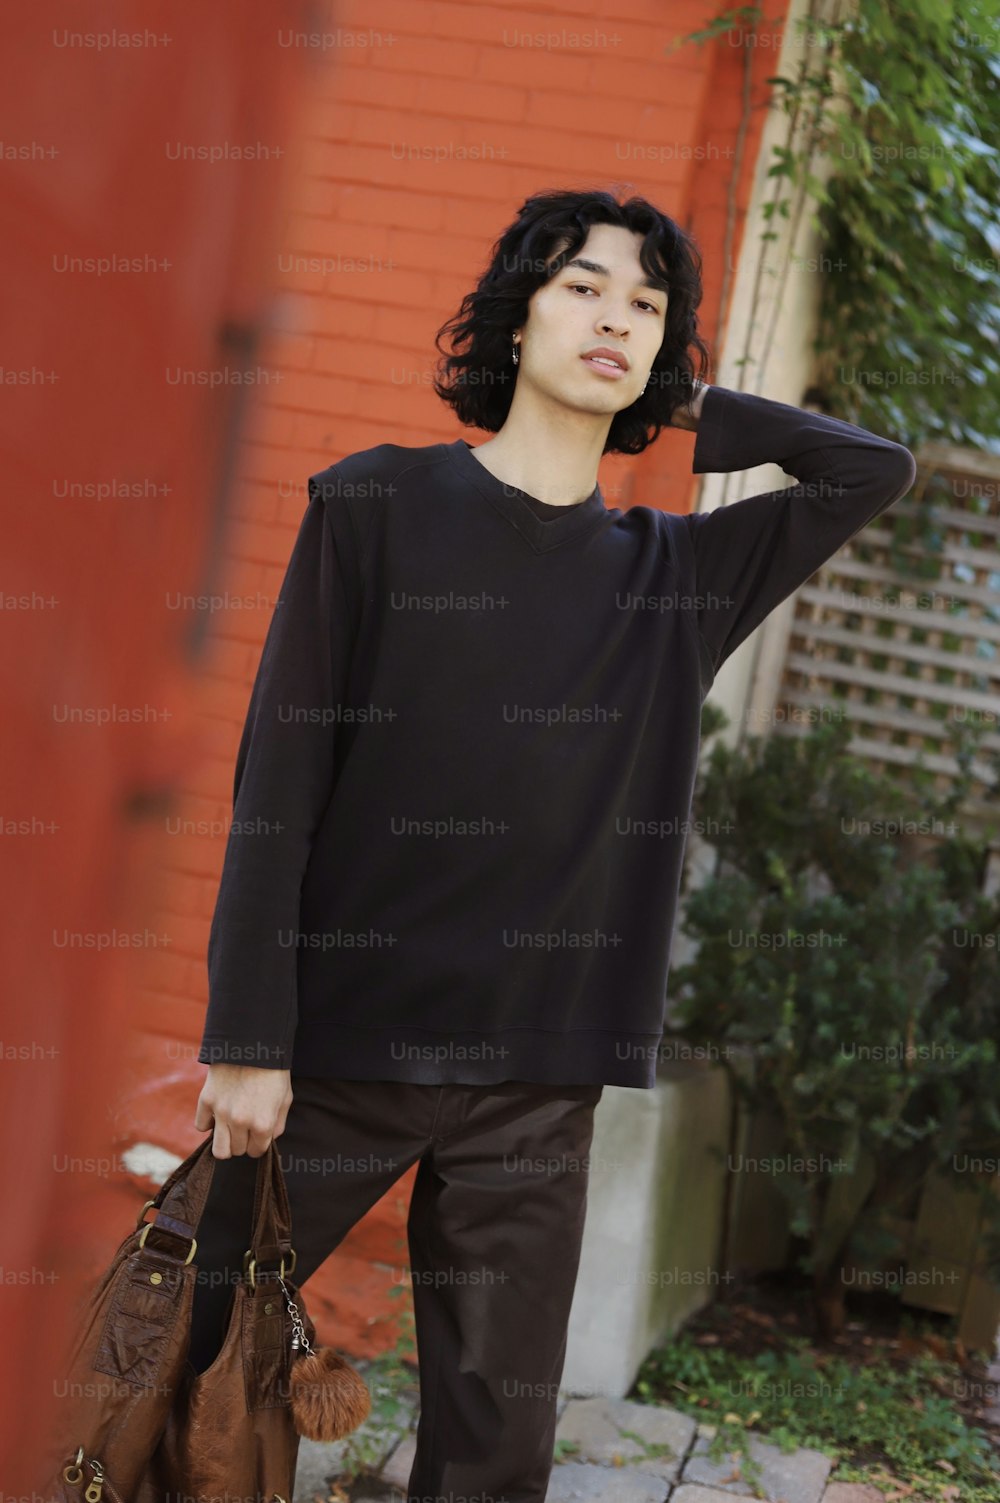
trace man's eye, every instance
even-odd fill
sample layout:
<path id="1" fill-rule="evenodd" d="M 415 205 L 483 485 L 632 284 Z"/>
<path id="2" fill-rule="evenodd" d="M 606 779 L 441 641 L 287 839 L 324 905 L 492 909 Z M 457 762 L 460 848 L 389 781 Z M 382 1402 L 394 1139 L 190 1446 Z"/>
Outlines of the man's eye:
<path id="1" fill-rule="evenodd" d="M 570 290 L 578 290 L 586 292 L 596 292 L 596 289 L 584 284 L 575 283 L 573 284 L 567 284 Z M 639 300 L 640 306 L 648 310 L 654 314 L 658 314 L 658 307 L 646 300 Z"/>

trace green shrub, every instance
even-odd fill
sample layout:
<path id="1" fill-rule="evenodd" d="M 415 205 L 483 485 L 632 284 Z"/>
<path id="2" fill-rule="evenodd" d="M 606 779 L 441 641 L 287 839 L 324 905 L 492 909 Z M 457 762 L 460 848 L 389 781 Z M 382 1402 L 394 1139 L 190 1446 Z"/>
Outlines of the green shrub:
<path id="1" fill-rule="evenodd" d="M 935 1169 L 982 1196 L 991 1266 L 1000 1271 L 1000 1202 L 993 1191 L 1000 1146 L 997 1046 L 1000 1041 L 1000 895 L 983 896 L 989 838 L 964 834 L 954 816 L 962 787 L 936 802 L 925 786 L 878 775 L 846 750 L 852 733 L 846 721 L 815 721 L 806 735 L 754 737 L 735 749 L 717 740 L 701 766 L 694 811 L 718 853 L 717 872 L 687 896 L 683 931 L 698 942 L 697 958 L 674 971 L 670 1025 L 692 1044 L 717 1046 L 737 1092 L 748 1102 L 777 1110 L 786 1132 L 790 1164 L 777 1181 L 789 1204 L 791 1230 L 806 1241 L 803 1266 L 813 1275 L 820 1325 L 829 1332 L 843 1320 L 843 1262 L 891 1250 L 890 1225 Z M 864 1160 L 876 1170 L 846 1217 L 830 1215 L 831 1196 Z M 968 1158 L 984 1162 L 982 1173 L 969 1172 Z"/>

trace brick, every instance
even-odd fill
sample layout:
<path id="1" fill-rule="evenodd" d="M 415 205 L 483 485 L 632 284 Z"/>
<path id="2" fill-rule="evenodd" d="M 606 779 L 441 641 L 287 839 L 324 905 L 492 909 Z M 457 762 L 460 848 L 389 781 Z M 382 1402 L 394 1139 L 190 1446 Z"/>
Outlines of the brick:
<path id="1" fill-rule="evenodd" d="M 389 155 L 393 160 L 405 165 L 412 160 L 434 160 L 443 157 L 445 152 L 456 154 L 470 145 L 477 145 L 484 139 L 494 139 L 515 117 L 501 117 L 499 123 L 489 117 L 470 114 L 459 117 L 440 109 L 440 98 L 432 105 L 401 117 L 398 112 L 387 109 L 367 111 L 361 126 L 365 145 Z M 440 81 L 435 81 L 440 96 L 442 88 Z"/>
<path id="2" fill-rule="evenodd" d="M 286 258 L 348 258 L 355 259 L 385 257 L 388 253 L 388 231 L 382 227 L 350 222 L 338 223 L 326 217 L 300 215 L 293 218 L 287 237 L 291 247 L 283 252 Z M 295 275 L 294 265 L 288 275 Z"/>
<path id="3" fill-rule="evenodd" d="M 322 333 L 341 336 L 371 338 L 373 331 L 371 310 L 389 304 L 397 308 L 419 300 L 421 291 L 420 275 L 423 268 L 408 265 L 391 251 L 384 256 L 359 259 L 355 265 L 344 264 L 339 270 L 329 270 L 326 279 L 329 301 L 337 306 L 322 318 Z M 353 316 L 345 319 L 338 316 L 339 308 L 346 303 L 351 304 Z"/>
<path id="4" fill-rule="evenodd" d="M 511 74 L 517 75 L 517 58 L 544 51 L 557 67 L 561 56 L 584 56 L 584 48 L 563 52 L 549 44 L 551 34 L 566 31 L 606 33 L 609 51 L 613 48 L 616 55 L 646 59 L 655 54 L 654 42 L 668 43 L 675 31 L 672 8 L 669 27 L 650 25 L 647 8 L 634 22 L 624 19 L 617 10 L 610 19 L 605 8 L 595 6 L 588 0 L 571 8 L 584 14 L 554 15 L 552 5 L 539 5 L 533 10 L 519 8 L 515 11 L 500 5 L 464 4 L 459 0 L 440 0 L 435 7 L 435 22 L 440 34 L 477 40 L 488 45 L 505 45 L 514 60 Z M 704 12 L 702 7 L 697 14 L 703 20 Z M 598 11 L 596 15 L 585 14 L 592 10 Z"/>
<path id="5" fill-rule="evenodd" d="M 381 103 L 389 97 L 396 108 L 415 106 L 425 80 L 431 80 L 440 85 L 456 79 L 468 79 L 476 73 L 478 56 L 481 49 L 474 43 L 437 34 L 428 36 L 409 36 L 399 48 L 387 49 L 377 56 L 371 77 L 378 77 L 381 72 Z M 407 90 L 405 99 L 398 97 L 396 90 L 401 86 Z M 369 102 L 376 103 L 380 100 L 372 96 Z M 509 73 L 503 81 L 511 81 Z"/>
<path id="6" fill-rule="evenodd" d="M 271 399 L 276 407 L 298 411 L 329 412 L 334 410 L 347 415 L 354 410 L 357 392 L 356 388 L 357 374 L 353 369 L 349 374 L 325 374 L 328 365 L 337 364 L 331 354 L 328 340 L 317 340 L 315 369 L 307 373 L 289 372 L 280 394 Z M 359 362 L 363 357 L 359 350 L 353 358 Z M 370 351 L 365 358 L 371 362 Z"/>
<path id="7" fill-rule="evenodd" d="M 550 84 L 548 88 L 532 90 L 523 119 L 528 126 L 540 126 L 574 134 L 583 128 L 597 139 L 609 140 L 639 130 L 644 112 L 648 107 L 641 96 L 635 95 L 610 102 L 603 101 L 596 108 L 578 94 L 555 89 Z"/>
<path id="8" fill-rule="evenodd" d="M 600 51 L 599 56 L 644 61 L 661 56 L 676 34 L 672 18 L 665 24 L 650 25 L 649 21 L 629 23 L 616 13 L 610 18 L 605 12 L 592 26 L 578 29 L 597 30 L 606 36 L 606 45 Z M 509 49 L 515 59 L 523 52 L 536 52 L 539 44 L 534 40 L 537 33 L 544 38 L 551 32 L 572 25 L 568 20 L 561 20 L 553 27 L 551 16 L 544 14 L 541 20 L 518 10 L 516 23 L 512 21 L 507 13 L 500 34 L 522 34 L 526 39 Z M 557 65 L 560 54 L 549 49 L 548 54 Z M 665 19 L 670 13 L 664 9 L 661 13 Z"/>
<path id="9" fill-rule="evenodd" d="M 453 130 L 430 141 L 417 141 L 410 135 L 400 137 L 394 148 L 400 155 L 390 161 L 388 152 L 376 178 L 381 183 L 390 182 L 409 192 L 445 196 L 489 197 L 504 204 L 514 196 L 514 177 L 508 164 L 512 161 L 509 126 L 486 123 L 474 129 L 472 125 L 459 122 Z"/>
<path id="10" fill-rule="evenodd" d="M 332 184 L 319 178 L 298 174 L 290 199 L 295 209 L 301 214 L 317 216 L 328 219 L 331 214 L 334 190 Z"/>
<path id="11" fill-rule="evenodd" d="M 335 412 L 345 416 L 356 408 L 358 382 L 383 380 L 387 361 L 393 353 L 391 349 L 367 341 L 355 341 L 332 336 L 317 340 L 316 376 L 322 378 L 315 381 L 318 400 L 311 399 L 287 404 L 302 410 L 312 410 L 326 413 Z M 303 390 L 308 391 L 310 382 L 304 381 Z"/>
<path id="12" fill-rule="evenodd" d="M 534 172 L 557 172 L 570 183 L 578 181 L 588 186 L 596 177 L 606 176 L 616 179 L 635 171 L 635 163 L 622 153 L 634 149 L 636 138 L 627 134 L 602 134 L 593 132 L 590 118 L 587 131 L 569 121 L 563 129 L 549 128 L 543 132 L 534 126 L 511 125 L 505 128 L 503 143 L 512 170 L 531 166 Z M 677 160 L 659 161 L 654 158 L 638 163 L 644 179 L 681 179 L 685 165 Z M 498 232 L 503 220 L 498 213 L 493 220 Z"/>
<path id="13" fill-rule="evenodd" d="M 669 14 L 671 26 L 679 37 L 691 31 L 703 28 L 711 16 L 702 0 L 671 0 Z M 615 15 L 625 20 L 648 22 L 650 10 L 648 0 L 618 0 L 615 9 Z M 691 49 L 697 56 L 702 55 L 692 45 Z"/>
<path id="14" fill-rule="evenodd" d="M 368 183 L 380 163 L 381 151 L 363 139 L 346 137 L 334 129 L 310 140 L 308 144 L 308 161 L 303 169 L 304 174 L 314 179 L 330 183 L 332 191 L 331 206 L 328 218 L 333 234 L 341 221 L 339 206 L 343 191 L 353 183 Z"/>
<path id="15" fill-rule="evenodd" d="M 481 268 L 485 268 L 488 250 L 520 202 L 520 196 L 500 207 L 487 198 L 448 200 L 441 229 L 445 236 L 456 234 L 474 241 L 478 249 L 468 269 L 469 276 L 478 275 Z M 525 184 L 523 197 L 527 195 L 528 185 Z"/>
<path id="16" fill-rule="evenodd" d="M 435 398 L 431 419 L 414 420 L 408 415 L 395 418 L 393 424 L 394 442 L 404 445 L 423 445 L 439 441 L 450 441 L 455 437 L 454 422 L 449 411 Z M 370 420 L 356 420 L 352 425 L 356 448 L 363 449 L 385 441 L 386 426 L 384 419 Z"/>
<path id="17" fill-rule="evenodd" d="M 284 315 L 287 304 L 292 300 L 297 306 L 291 315 L 314 335 L 335 334 L 343 338 L 368 337 L 371 331 L 371 310 L 352 295 L 358 274 L 336 273 L 321 279 L 323 285 L 319 296 L 294 293 L 288 293 L 279 299 L 276 311 Z M 365 274 L 366 278 L 395 275 L 389 271 L 381 272 L 373 269 Z"/>
<path id="18" fill-rule="evenodd" d="M 478 241 L 456 234 L 443 241 L 441 234 L 399 229 L 389 232 L 389 255 L 403 267 L 437 272 L 446 266 L 456 264 L 475 265 L 480 253 Z"/>
<path id="19" fill-rule="evenodd" d="M 518 83 L 516 69 L 512 69 L 507 83 L 494 83 L 481 78 L 450 84 L 446 94 L 441 88 L 439 80 L 432 78 L 423 79 L 418 97 L 418 108 L 460 121 L 493 122 L 502 123 L 525 118 L 529 91 Z"/>
<path id="20" fill-rule="evenodd" d="M 463 3 L 463 0 L 438 0 L 432 6 L 434 33 L 494 44 L 498 42 L 505 27 L 512 27 L 511 12 L 502 5 L 474 4 Z M 547 10 L 541 5 L 534 13 L 518 8 L 516 24 L 518 30 L 548 30 Z"/>
<path id="21" fill-rule="evenodd" d="M 231 640 L 213 632 L 208 635 L 204 644 L 200 665 L 201 670 L 197 696 L 200 709 L 210 696 L 214 697 L 221 683 L 244 683 L 250 670 L 250 650 L 245 642 Z"/>
<path id="22" fill-rule="evenodd" d="M 355 184 L 343 184 L 334 210 L 337 218 L 358 219 L 375 224 L 432 229 L 439 229 L 443 226 L 445 198 L 437 196 L 432 197 L 411 190 L 389 191 L 383 188 L 365 187 Z"/>
<path id="23" fill-rule="evenodd" d="M 328 365 L 331 370 L 350 370 L 354 382 L 367 382 L 376 385 L 392 382 L 392 372 L 398 367 L 405 368 L 412 364 L 408 353 L 391 344 L 371 343 L 364 347 L 341 340 L 323 340 L 319 352 L 319 365 Z M 325 410 L 343 418 L 350 415 L 348 407 L 330 405 Z M 361 407 L 371 394 L 365 391 L 364 400 L 355 390 L 356 406 Z"/>
<path id="24" fill-rule="evenodd" d="M 382 304 L 389 303 L 395 306 L 427 306 L 430 292 L 430 280 L 426 272 L 397 264 L 390 270 L 350 273 L 351 296 L 364 308 L 371 303 Z M 345 289 L 348 273 L 338 276 L 338 290 Z"/>
<path id="25" fill-rule="evenodd" d="M 223 720 L 207 720 L 198 734 L 198 738 L 205 754 L 205 763 L 206 773 L 216 766 L 229 769 L 229 787 L 231 793 L 233 786 L 233 762 L 239 742 L 239 734 L 241 727 L 238 718 Z M 220 788 L 226 788 L 226 780 L 220 783 Z M 250 700 L 250 693 L 246 693 L 243 699 Z M 244 702 L 244 715 L 248 707 Z"/>
<path id="26" fill-rule="evenodd" d="M 315 351 L 315 340 L 309 335 L 298 332 L 289 332 L 281 333 L 273 332 L 268 336 L 266 350 L 266 364 L 270 367 L 278 367 L 282 370 L 294 370 L 305 371 L 309 369 L 313 362 Z"/>
<path id="27" fill-rule="evenodd" d="M 729 142 L 735 143 L 737 131 L 730 129 L 725 119 L 713 109 L 708 131 L 698 116 L 699 92 L 691 75 L 684 75 L 683 100 L 672 90 L 669 104 L 652 101 L 642 101 L 642 129 L 643 139 L 701 150 L 706 156 L 714 142 L 719 150 Z M 723 164 L 729 159 L 719 157 Z"/>
<path id="28" fill-rule="evenodd" d="M 291 475 L 296 456 L 290 443 L 274 444 L 260 443 L 245 448 L 243 459 L 244 479 L 240 482 L 243 488 L 252 493 L 257 504 L 255 513 L 247 506 L 246 519 L 281 527 L 278 499 L 279 488 Z M 273 562 L 279 555 L 273 550 L 268 556 L 268 562 Z M 281 540 L 275 539 L 277 545 Z"/>
<path id="29" fill-rule="evenodd" d="M 446 36 L 450 34 L 450 28 L 440 28 L 435 25 L 435 7 L 430 0 L 380 0 L 377 13 L 379 24 L 378 30 L 383 33 L 415 34 L 424 36 L 440 34 Z M 338 8 L 338 26 L 366 29 L 370 24 L 370 12 L 360 0 L 351 0 Z"/>
<path id="30" fill-rule="evenodd" d="M 273 281 L 278 294 L 276 302 L 279 311 L 283 302 L 282 288 L 287 285 L 294 288 L 296 292 L 318 295 L 323 292 L 325 283 L 322 272 L 318 270 L 305 270 L 302 266 L 287 258 L 286 253 L 279 251 L 275 259 Z"/>
<path id="31" fill-rule="evenodd" d="M 295 419 L 294 440 L 288 457 L 289 481 L 302 490 L 296 490 L 296 495 L 300 494 L 305 505 L 307 477 L 331 465 L 346 452 L 337 442 L 339 423 L 336 414 L 313 415 L 300 413 Z"/>
<path id="32" fill-rule="evenodd" d="M 447 310 L 441 309 L 408 311 L 404 309 L 383 307 L 372 309 L 371 337 L 387 344 L 392 337 L 400 350 L 414 355 L 426 353 L 429 359 L 433 353 L 433 342 L 437 330 L 447 317 Z"/>
<path id="33" fill-rule="evenodd" d="M 548 88 L 552 80 L 553 58 L 551 53 L 545 50 L 532 50 L 521 48 L 516 55 L 516 67 L 518 82 L 526 89 Z M 503 81 L 511 76 L 514 54 L 512 49 L 499 44 L 476 48 L 476 67 L 469 70 L 469 77 Z M 561 87 L 576 92 L 578 105 L 580 95 L 585 89 L 590 71 L 592 55 L 589 50 L 578 54 L 559 53 L 559 76 Z"/>
<path id="34" fill-rule="evenodd" d="M 657 56 L 657 47 L 652 47 L 642 58 L 634 60 L 619 57 L 617 48 L 613 56 L 591 59 L 585 85 L 587 93 L 616 98 L 638 98 L 662 105 L 665 100 L 675 101 L 680 90 L 694 107 L 700 109 L 703 100 L 708 97 L 710 79 L 693 58 L 682 56 L 663 58 Z"/>
<path id="35" fill-rule="evenodd" d="M 443 411 L 442 404 L 433 392 L 428 378 L 403 385 L 394 385 L 378 392 L 377 401 L 374 397 L 368 409 L 374 412 L 392 410 L 392 442 L 403 444 L 424 444 L 436 441 L 430 435 L 430 427 L 440 420 L 439 414 Z M 411 374 L 423 377 L 429 368 L 415 363 L 407 368 Z M 428 433 L 427 437 L 403 437 L 398 430 L 409 426 L 419 434 Z M 379 429 L 380 437 L 370 442 L 386 442 L 386 424 L 384 419 Z"/>
<path id="36" fill-rule="evenodd" d="M 302 151 L 300 160 L 302 171 L 308 172 L 316 154 L 316 147 L 324 141 L 352 141 L 355 136 L 355 121 L 356 105 L 347 104 L 341 99 L 329 99 L 309 119 L 302 122 L 302 136 L 295 148 Z"/>
<path id="37" fill-rule="evenodd" d="M 374 55 L 368 70 L 343 69 L 330 79 L 330 94 L 333 99 L 364 105 L 385 105 L 389 102 L 397 110 L 409 110 L 415 107 L 420 75 L 436 71 L 446 77 L 454 66 L 458 70 L 461 56 L 467 51 L 460 43 L 452 48 L 446 43 L 440 45 L 433 40 L 410 38 L 404 47 L 390 47 Z M 424 50 L 427 66 L 423 68 L 419 61 L 412 61 L 414 49 Z"/>
<path id="38" fill-rule="evenodd" d="M 259 521 L 254 517 L 249 517 L 230 527 L 228 542 L 227 579 L 235 577 L 236 561 L 242 560 L 262 566 L 260 576 L 257 581 L 257 588 L 264 582 L 264 570 L 281 556 L 283 551 L 287 554 L 286 532 L 269 521 Z M 218 625 L 222 634 L 227 634 L 228 621 Z"/>
<path id="39" fill-rule="evenodd" d="M 593 30 L 595 26 L 594 16 L 604 14 L 608 7 L 600 0 L 547 0 L 546 13 L 552 12 L 549 21 L 549 29 L 575 31 Z M 639 0 L 643 5 L 648 8 L 648 0 Z M 558 15 L 561 11 L 567 12 L 566 16 Z M 597 21 L 598 26 L 605 23 Z"/>

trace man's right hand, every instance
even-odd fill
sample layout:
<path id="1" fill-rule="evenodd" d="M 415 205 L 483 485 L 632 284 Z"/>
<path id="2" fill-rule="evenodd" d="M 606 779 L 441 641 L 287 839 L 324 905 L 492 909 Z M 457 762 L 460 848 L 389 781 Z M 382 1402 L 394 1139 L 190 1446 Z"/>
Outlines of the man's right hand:
<path id="1" fill-rule="evenodd" d="M 210 1066 L 196 1107 L 195 1126 L 201 1132 L 214 1126 L 212 1155 L 218 1159 L 247 1154 L 253 1158 L 261 1157 L 274 1139 L 284 1132 L 288 1110 L 293 1099 L 289 1071 L 235 1064 L 219 1063 Z"/>

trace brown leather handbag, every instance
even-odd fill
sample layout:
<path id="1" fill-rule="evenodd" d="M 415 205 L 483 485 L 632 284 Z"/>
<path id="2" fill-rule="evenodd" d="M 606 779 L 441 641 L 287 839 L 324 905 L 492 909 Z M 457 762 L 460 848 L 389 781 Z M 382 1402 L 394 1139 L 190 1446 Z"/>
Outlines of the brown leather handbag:
<path id="1" fill-rule="evenodd" d="M 300 1435 L 334 1441 L 358 1427 L 370 1411 L 370 1394 L 361 1376 L 332 1349 L 312 1350 L 316 1331 L 289 1277 L 294 1268 L 288 1200 L 274 1142 L 258 1162 L 253 1221 L 254 1232 L 234 1294 L 223 1347 L 210 1367 L 200 1375 L 187 1360 L 197 1263 L 197 1231 L 215 1169 L 210 1136 L 169 1176 L 155 1198 L 147 1202 L 90 1299 L 68 1360 L 69 1413 L 61 1417 L 53 1451 L 56 1473 L 45 1496 L 58 1503 L 161 1503 L 165 1495 L 199 1499 L 238 1497 L 263 1503 L 291 1503 Z M 158 1210 L 155 1223 L 144 1221 L 150 1208 Z M 261 1263 L 276 1261 L 278 1269 L 262 1269 Z"/>

